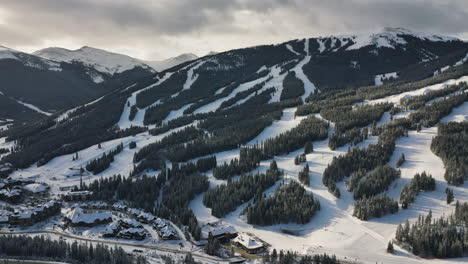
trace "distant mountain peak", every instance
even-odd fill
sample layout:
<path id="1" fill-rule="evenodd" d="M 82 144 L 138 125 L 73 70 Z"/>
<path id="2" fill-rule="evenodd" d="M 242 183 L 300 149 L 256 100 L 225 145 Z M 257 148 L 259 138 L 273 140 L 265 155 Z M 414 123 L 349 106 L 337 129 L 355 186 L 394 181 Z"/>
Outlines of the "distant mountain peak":
<path id="1" fill-rule="evenodd" d="M 160 61 L 142 61 L 145 63 L 150 66 L 154 69 L 158 71 L 162 71 L 166 69 L 168 69 L 182 63 L 200 58 L 198 56 L 192 53 L 184 53 L 174 57 L 173 57 Z"/>
<path id="2" fill-rule="evenodd" d="M 72 62 L 80 62 L 89 67 L 91 67 L 100 72 L 112 75 L 115 73 L 119 73 L 139 67 L 152 71 L 152 68 L 139 60 L 126 55 L 115 53 L 100 49 L 88 46 L 84 46 L 75 50 L 69 50 L 64 48 L 54 47 L 47 48 L 33 52 L 34 55 L 57 61 Z"/>

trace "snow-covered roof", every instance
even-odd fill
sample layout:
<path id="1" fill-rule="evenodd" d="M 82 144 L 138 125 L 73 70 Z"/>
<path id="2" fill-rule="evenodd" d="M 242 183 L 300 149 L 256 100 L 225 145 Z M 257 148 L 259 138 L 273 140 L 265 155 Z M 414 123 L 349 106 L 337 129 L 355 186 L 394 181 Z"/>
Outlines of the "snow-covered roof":
<path id="1" fill-rule="evenodd" d="M 24 189 L 33 193 L 38 193 L 42 192 L 47 191 L 49 187 L 47 185 L 43 184 L 35 183 L 31 183 L 33 184 L 30 184 L 23 186 L 23 190 Z"/>
<path id="2" fill-rule="evenodd" d="M 167 221 L 163 219 L 159 218 L 157 218 L 155 222 L 155 224 L 156 224 L 158 228 L 162 228 L 166 226 L 167 225 L 168 225 Z"/>
<path id="3" fill-rule="evenodd" d="M 145 213 L 140 213 L 142 214 L 138 215 L 138 218 L 144 219 L 148 221 L 153 221 L 156 217 L 153 215 L 149 213 L 143 212 Z"/>
<path id="4" fill-rule="evenodd" d="M 143 235 L 146 233 L 145 229 L 141 228 L 127 228 L 129 229 L 124 229 L 119 232 L 119 234 L 130 234 L 130 235 L 134 234 Z"/>
<path id="5" fill-rule="evenodd" d="M 108 234 L 114 234 L 120 227 L 120 223 L 118 222 L 113 222 L 107 226 L 103 232 L 103 233 Z"/>
<path id="6" fill-rule="evenodd" d="M 174 235 L 175 237 L 176 233 L 173 227 L 169 226 L 166 226 L 160 230 L 161 235 L 164 239 L 165 238 L 169 237 L 173 235 Z"/>
<path id="7" fill-rule="evenodd" d="M 65 217 L 69 219 L 71 222 L 76 224 L 79 223 L 85 223 L 90 224 L 99 221 L 107 220 L 112 218 L 112 214 L 108 212 L 85 213 L 84 212 L 80 207 L 76 207 L 68 212 Z"/>
<path id="8" fill-rule="evenodd" d="M 229 234 L 236 233 L 236 231 L 234 227 L 232 226 L 226 226 L 228 227 L 223 227 L 218 229 L 214 229 L 209 231 L 213 236 L 216 236 L 224 234 Z"/>
<path id="9" fill-rule="evenodd" d="M 261 242 L 256 240 L 252 237 L 247 234 L 243 233 L 242 233 L 237 236 L 237 237 L 233 239 L 233 242 L 235 242 L 239 243 L 243 246 L 248 249 L 256 249 L 260 248 L 264 246 Z"/>
<path id="10" fill-rule="evenodd" d="M 126 218 L 124 218 L 119 220 L 122 224 L 133 227 L 142 227 L 142 224 L 138 221 L 134 219 Z"/>
<path id="11" fill-rule="evenodd" d="M 6 197 L 11 197 L 9 198 L 21 195 L 21 189 L 18 189 L 14 188 L 12 189 L 1 189 L 0 191 L 0 195 L 2 195 Z"/>

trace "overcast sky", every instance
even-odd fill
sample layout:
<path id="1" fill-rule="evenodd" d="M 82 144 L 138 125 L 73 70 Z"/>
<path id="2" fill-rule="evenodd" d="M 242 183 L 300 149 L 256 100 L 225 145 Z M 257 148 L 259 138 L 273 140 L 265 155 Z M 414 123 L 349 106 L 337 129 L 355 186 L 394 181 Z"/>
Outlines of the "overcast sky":
<path id="1" fill-rule="evenodd" d="M 385 26 L 404 27 L 412 30 L 446 34 L 468 39 L 468 0 L 0 0 L 0 27 L 1 45 L 28 52 L 46 47 L 55 46 L 75 49 L 85 45 L 122 53 L 142 59 L 157 60 L 189 52 L 199 55 L 204 55 L 211 51 L 221 51 L 261 44 L 279 43 L 287 40 L 299 38 L 376 31 Z"/>

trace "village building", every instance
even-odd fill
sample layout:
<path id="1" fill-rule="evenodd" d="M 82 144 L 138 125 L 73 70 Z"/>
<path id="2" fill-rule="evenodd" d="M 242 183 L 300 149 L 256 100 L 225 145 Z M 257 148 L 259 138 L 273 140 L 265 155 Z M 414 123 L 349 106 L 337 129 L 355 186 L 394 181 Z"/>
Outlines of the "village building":
<path id="1" fill-rule="evenodd" d="M 65 221 L 72 226 L 85 226 L 87 227 L 99 225 L 111 222 L 112 220 L 112 214 L 108 212 L 93 212 L 87 213 L 79 207 L 77 207 L 70 210 L 65 216 Z"/>
<path id="2" fill-rule="evenodd" d="M 139 215 L 138 215 L 137 219 L 141 222 L 147 224 L 149 224 L 153 222 L 154 220 L 155 222 L 156 217 L 153 215 L 149 213 L 144 212 Z"/>
<path id="3" fill-rule="evenodd" d="M 9 216 L 9 223 L 12 225 L 25 226 L 29 226 L 33 224 L 34 224 L 33 216 L 32 218 L 33 212 L 31 211 L 17 211 L 15 212 Z"/>
<path id="4" fill-rule="evenodd" d="M 119 224 L 124 228 L 142 228 L 143 226 L 140 222 L 134 219 L 128 218 L 124 218 L 119 220 Z"/>
<path id="5" fill-rule="evenodd" d="M 246 251 L 247 253 L 251 254 L 255 254 L 264 250 L 265 248 L 264 244 L 251 236 L 245 233 L 242 233 L 232 240 L 232 244 Z"/>
<path id="6" fill-rule="evenodd" d="M 61 202 L 54 200 L 52 200 L 40 205 L 34 207 L 25 209 L 20 211 L 16 211 L 8 215 L 8 221 L 11 225 L 28 226 L 33 224 L 44 220 L 52 216 L 59 214 L 61 209 Z"/>
<path id="7" fill-rule="evenodd" d="M 9 222 L 9 216 L 14 213 L 13 212 L 6 210 L 0 209 L 0 224 L 5 224 Z"/>
<path id="8" fill-rule="evenodd" d="M 21 202 L 23 198 L 22 194 L 22 190 L 20 187 L 14 186 L 16 187 L 0 189 L 0 200 L 5 201 L 11 203 L 17 203 Z"/>
<path id="9" fill-rule="evenodd" d="M 162 238 L 160 239 L 167 240 L 173 240 L 177 239 L 177 234 L 175 229 L 171 226 L 166 226 L 161 229 L 158 230 L 158 235 Z"/>
<path id="10" fill-rule="evenodd" d="M 115 237 L 121 229 L 120 223 L 117 221 L 118 222 L 113 222 L 109 225 L 106 228 L 102 233 L 102 236 L 105 237 Z"/>
<path id="11" fill-rule="evenodd" d="M 50 188 L 49 186 L 45 184 L 35 183 L 31 183 L 22 187 L 23 190 L 26 194 L 31 195 L 45 195 Z"/>
<path id="12" fill-rule="evenodd" d="M 90 191 L 71 191 L 67 193 L 61 195 L 62 199 L 66 201 L 86 201 L 90 199 L 93 193 Z"/>
<path id="13" fill-rule="evenodd" d="M 208 233 L 208 238 L 211 239 L 218 239 L 221 241 L 227 241 L 237 236 L 237 232 L 233 226 L 226 226 L 228 227 L 223 227 L 216 229 L 210 230 Z"/>
<path id="14" fill-rule="evenodd" d="M 128 229 L 123 229 L 119 231 L 117 237 L 121 238 L 128 239 L 142 240 L 146 238 L 147 234 L 146 230 L 142 228 L 130 228 Z"/>
<path id="15" fill-rule="evenodd" d="M 112 207 L 114 210 L 123 212 L 127 211 L 128 207 L 123 203 L 121 202 L 117 202 L 113 204 Z"/>

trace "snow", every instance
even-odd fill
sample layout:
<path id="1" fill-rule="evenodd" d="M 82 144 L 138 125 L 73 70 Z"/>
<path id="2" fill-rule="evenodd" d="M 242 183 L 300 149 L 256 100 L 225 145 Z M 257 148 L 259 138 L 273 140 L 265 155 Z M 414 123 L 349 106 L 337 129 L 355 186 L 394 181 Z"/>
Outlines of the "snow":
<path id="1" fill-rule="evenodd" d="M 407 42 L 400 36 L 405 35 L 409 35 L 418 38 L 422 40 L 427 40 L 435 42 L 459 41 L 459 39 L 451 37 L 446 36 L 429 34 L 425 33 L 415 32 L 402 28 L 394 28 L 386 27 L 378 33 L 366 33 L 358 35 L 347 35 L 337 36 L 337 38 L 344 39 L 351 39 L 354 44 L 346 48 L 346 50 L 353 50 L 362 48 L 368 46 L 374 46 L 378 48 L 383 47 L 395 49 L 398 45 L 405 45 Z"/>
<path id="2" fill-rule="evenodd" d="M 191 103 L 183 106 L 179 109 L 171 111 L 168 115 L 162 122 L 162 123 L 166 123 L 172 120 L 180 117 L 183 116 L 183 112 L 190 107 L 193 103 Z"/>
<path id="3" fill-rule="evenodd" d="M 91 224 L 97 221 L 101 221 L 105 220 L 110 219 L 112 218 L 112 214 L 108 212 L 101 212 L 85 213 L 80 207 L 76 207 L 68 212 L 65 216 L 67 218 L 74 224 L 84 223 L 87 224 Z"/>
<path id="4" fill-rule="evenodd" d="M 24 102 L 20 100 L 14 100 L 17 102 L 25 106 L 26 107 L 31 109 L 41 114 L 48 116 L 52 115 L 52 113 L 41 110 L 40 108 L 31 104 Z"/>
<path id="5" fill-rule="evenodd" d="M 43 184 L 33 183 L 31 184 L 30 184 L 23 186 L 23 190 L 24 189 L 33 193 L 38 193 L 43 192 L 47 190 L 48 190 L 48 186 Z"/>
<path id="6" fill-rule="evenodd" d="M 211 216 L 211 209 L 205 207 L 202 202 L 202 195 L 198 196 L 189 204 L 201 225 L 221 220 L 224 224 L 234 226 L 237 231 L 251 233 L 270 244 L 272 248 L 299 251 L 299 253 L 333 253 L 342 257 L 364 263 L 421 263 L 425 261 L 397 247 L 395 255 L 385 253 L 386 245 L 394 236 L 397 225 L 408 218 L 412 221 L 416 220 L 419 214 L 426 214 L 430 208 L 436 217 L 450 214 L 453 210 L 453 205 L 446 205 L 444 191 L 446 184 L 443 178 L 444 169 L 442 161 L 430 151 L 430 144 L 438 129 L 433 128 L 423 129 L 420 133 L 410 132 L 408 138 L 404 137 L 398 140 L 395 153 L 389 163 L 392 166 L 403 151 L 408 159 L 401 168 L 402 172 L 402 178 L 394 182 L 387 193 L 392 197 L 397 198 L 402 187 L 406 183 L 418 172 L 427 171 L 433 175 L 437 182 L 436 192 L 424 193 L 420 194 L 413 205 L 407 210 L 402 210 L 396 214 L 369 221 L 362 221 L 352 216 L 354 202 L 351 193 L 347 192 L 342 181 L 336 185 L 341 189 L 342 197 L 338 200 L 328 192 L 326 187 L 322 183 L 322 173 L 333 157 L 345 153 L 349 146 L 344 146 L 333 151 L 328 148 L 328 140 L 314 142 L 314 152 L 307 155 L 307 163 L 311 169 L 310 178 L 311 184 L 305 188 L 308 192 L 312 192 L 321 204 L 321 208 L 308 224 L 304 225 L 292 224 L 281 224 L 268 227 L 251 226 L 245 222 L 245 217 L 240 215 L 246 204 L 242 205 L 235 211 L 220 219 Z M 297 180 L 298 173 L 304 164 L 297 167 L 294 163 L 294 157 L 303 152 L 303 148 L 285 155 L 275 157 L 279 168 L 284 170 L 286 175 L 285 181 Z M 468 102 L 455 109 L 442 122 L 465 120 L 468 114 Z M 462 186 L 454 188 L 457 199 L 468 200 L 468 182 Z M 362 148 L 377 141 L 377 137 L 371 137 L 357 146 Z M 268 168 L 270 160 L 260 162 L 260 167 L 252 172 L 264 171 Z M 294 236 L 282 233 L 281 229 L 297 230 L 300 235 Z M 437 263 L 443 263 L 462 262 L 467 259 L 437 260 Z M 382 124 L 391 121 L 387 113 L 378 124 Z M 230 159 L 235 151 L 220 153 Z M 390 101 L 394 100 L 393 96 L 381 101 Z M 275 187 L 265 191 L 268 196 Z M 328 133 L 333 133 L 333 122 Z M 204 230 L 208 227 L 203 225 Z"/>
<path id="7" fill-rule="evenodd" d="M 290 44 L 286 44 L 286 48 L 290 51 L 296 55 L 300 56 L 301 54 L 295 51 L 291 45 Z"/>
<path id="8" fill-rule="evenodd" d="M 325 42 L 324 44 L 325 40 L 320 38 L 318 39 L 316 39 L 316 40 L 319 45 L 319 53 L 321 53 L 326 49 L 325 44 Z"/>
<path id="9" fill-rule="evenodd" d="M 172 98 L 177 97 L 180 93 L 181 92 L 185 90 L 189 90 L 193 84 L 198 79 L 199 75 L 197 74 L 194 75 L 194 71 L 200 67 L 205 63 L 205 61 L 201 61 L 197 63 L 187 71 L 187 77 L 186 82 L 185 82 L 181 91 L 176 93 L 171 96 Z"/>
<path id="10" fill-rule="evenodd" d="M 234 243 L 239 243 L 248 249 L 255 249 L 262 248 L 263 246 L 263 244 L 247 234 L 243 233 L 241 233 L 235 238 L 233 240 Z"/>
<path id="11" fill-rule="evenodd" d="M 34 52 L 33 55 L 39 56 L 48 59 L 72 63 L 73 62 L 79 62 L 100 72 L 112 75 L 116 73 L 121 73 L 125 71 L 130 70 L 136 67 L 141 67 L 148 70 L 152 70 L 152 68 L 138 60 L 125 55 L 110 52 L 95 48 L 85 46 L 76 50 L 70 50 L 62 48 L 54 47 L 44 49 Z"/>
<path id="12" fill-rule="evenodd" d="M 464 57 L 455 63 L 454 66 L 459 66 L 463 64 L 467 61 L 468 61 L 468 53 L 464 56 L 466 57 Z"/>
<path id="13" fill-rule="evenodd" d="M 0 46 L 0 60 L 5 59 L 13 59 L 18 60 L 18 58 L 14 55 L 13 50 L 10 49 L 3 46 Z"/>
<path id="14" fill-rule="evenodd" d="M 421 95 L 428 92 L 445 88 L 447 85 L 451 85 L 458 84 L 461 82 L 467 82 L 468 80 L 468 76 L 464 76 L 457 79 L 451 79 L 444 82 L 443 83 L 439 83 L 425 87 L 412 91 L 406 92 L 399 94 L 394 95 L 379 99 L 365 101 L 366 104 L 374 104 L 388 102 L 393 103 L 397 105 L 399 105 L 401 99 L 407 97 L 411 97 Z"/>
<path id="15" fill-rule="evenodd" d="M 160 103 L 160 101 L 158 101 L 149 106 L 142 109 L 137 108 L 137 113 L 132 121 L 129 117 L 132 106 L 136 105 L 136 99 L 138 94 L 142 92 L 157 86 L 159 85 L 171 77 L 173 73 L 168 71 L 164 76 L 158 79 L 155 83 L 148 86 L 144 88 L 132 93 L 132 94 L 127 100 L 124 106 L 124 109 L 117 125 L 122 129 L 130 128 L 132 126 L 144 126 L 144 116 L 147 109 Z"/>
<path id="16" fill-rule="evenodd" d="M 161 61 L 142 61 L 145 63 L 150 66 L 157 71 L 162 71 L 183 63 L 189 61 L 194 60 L 198 58 L 199 57 L 194 54 L 190 53 L 185 53 L 187 54 L 182 54 L 178 56 L 169 58 Z"/>
<path id="17" fill-rule="evenodd" d="M 387 73 L 376 75 L 374 80 L 376 86 L 377 85 L 382 85 L 383 83 L 383 81 L 388 80 L 392 78 L 394 79 L 399 77 L 397 72 L 390 72 L 392 73 Z"/>
<path id="18" fill-rule="evenodd" d="M 70 114 L 76 110 L 81 107 L 85 107 L 93 104 L 100 101 L 100 100 L 104 98 L 104 96 L 103 96 L 99 98 L 83 105 L 81 106 L 75 107 L 71 109 L 68 110 L 59 116 L 55 119 L 56 122 L 60 122 L 68 118 L 69 114 Z"/>
<path id="19" fill-rule="evenodd" d="M 305 39 L 305 51 L 307 55 L 307 56 L 292 69 L 296 74 L 296 77 L 301 80 L 304 84 L 304 88 L 305 92 L 304 93 L 301 97 L 303 101 L 304 102 L 306 101 L 305 100 L 310 94 L 314 92 L 316 88 L 314 84 L 310 81 L 303 71 L 303 66 L 310 62 L 311 57 L 309 54 L 309 39 Z"/>
<path id="20" fill-rule="evenodd" d="M 269 74 L 268 76 L 261 77 L 255 80 L 251 81 L 241 84 L 237 87 L 227 96 L 219 99 L 215 101 L 200 107 L 194 111 L 194 114 L 203 113 L 213 112 L 217 110 L 221 105 L 224 102 L 236 96 L 237 93 L 248 90 L 256 85 L 261 83 L 265 81 L 269 78 Z"/>

